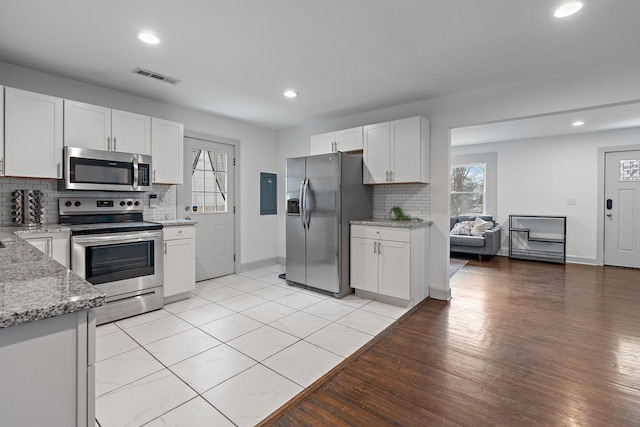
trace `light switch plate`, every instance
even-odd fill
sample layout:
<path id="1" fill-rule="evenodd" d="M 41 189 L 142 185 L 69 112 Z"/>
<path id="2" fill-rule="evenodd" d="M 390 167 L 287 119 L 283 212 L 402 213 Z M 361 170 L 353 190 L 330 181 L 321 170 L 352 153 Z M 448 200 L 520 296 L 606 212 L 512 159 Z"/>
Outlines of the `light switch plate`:
<path id="1" fill-rule="evenodd" d="M 576 205 L 577 203 L 577 199 L 574 197 L 568 197 L 567 200 L 567 205 Z"/>

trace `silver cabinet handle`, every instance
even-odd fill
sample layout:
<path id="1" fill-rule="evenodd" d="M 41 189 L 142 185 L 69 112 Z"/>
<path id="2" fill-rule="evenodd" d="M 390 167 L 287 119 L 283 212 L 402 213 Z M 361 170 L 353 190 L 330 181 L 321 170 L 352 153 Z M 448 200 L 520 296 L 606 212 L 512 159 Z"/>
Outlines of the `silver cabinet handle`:
<path id="1" fill-rule="evenodd" d="M 164 253 L 166 256 L 167 252 L 167 244 L 168 243 L 164 242 Z"/>
<path id="2" fill-rule="evenodd" d="M 153 180 L 155 183 L 156 179 L 156 171 L 154 168 L 153 173 Z"/>
<path id="3" fill-rule="evenodd" d="M 52 255 L 50 249 L 50 241 L 47 239 L 45 243 L 45 253 L 49 256 L 51 257 Z"/>
<path id="4" fill-rule="evenodd" d="M 2 158 L 0 158 L 0 174 L 4 174 L 4 159 Z"/>
<path id="5" fill-rule="evenodd" d="M 61 162 L 58 162 L 57 165 L 57 177 L 61 178 Z"/>
<path id="6" fill-rule="evenodd" d="M 373 253 L 376 254 L 377 252 L 376 243 L 378 243 L 374 241 L 373 249 Z"/>
<path id="7" fill-rule="evenodd" d="M 111 151 L 111 137 L 107 137 L 107 151 Z"/>
<path id="8" fill-rule="evenodd" d="M 381 252 L 381 244 L 382 243 L 378 242 L 378 254 L 382 253 Z"/>
<path id="9" fill-rule="evenodd" d="M 116 142 L 117 138 L 115 136 L 113 139 L 113 151 L 117 151 L 116 144 Z"/>
<path id="10" fill-rule="evenodd" d="M 389 172 L 390 176 L 390 182 L 394 182 L 394 172 L 392 171 Z"/>
<path id="11" fill-rule="evenodd" d="M 386 176 L 385 181 L 388 182 L 389 182 L 389 171 L 386 171 Z"/>

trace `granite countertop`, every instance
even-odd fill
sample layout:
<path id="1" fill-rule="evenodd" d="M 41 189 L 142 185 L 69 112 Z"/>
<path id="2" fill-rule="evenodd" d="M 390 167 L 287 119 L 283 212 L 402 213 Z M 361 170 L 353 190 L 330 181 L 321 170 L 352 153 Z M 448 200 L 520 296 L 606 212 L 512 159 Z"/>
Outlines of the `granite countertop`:
<path id="1" fill-rule="evenodd" d="M 153 222 L 161 224 L 165 227 L 178 226 L 186 226 L 198 224 L 196 220 L 188 219 L 172 219 L 170 220 L 154 220 L 150 221 Z"/>
<path id="2" fill-rule="evenodd" d="M 104 304 L 105 295 L 83 279 L 31 245 L 20 237 L 28 234 L 66 232 L 67 228 L 56 225 L 34 228 L 0 227 L 0 241 L 6 246 L 0 249 L 0 328 L 4 328 L 30 322 L 97 307 Z"/>
<path id="3" fill-rule="evenodd" d="M 2 230 L 6 230 L 9 232 L 14 231 L 15 234 L 22 237 L 32 234 L 55 233 L 69 233 L 70 229 L 66 226 L 57 224 L 42 224 L 42 225 L 31 227 L 12 226 L 5 227 L 1 227 Z"/>
<path id="4" fill-rule="evenodd" d="M 406 228 L 418 228 L 427 227 L 431 225 L 433 221 L 427 220 L 414 219 L 410 220 L 399 220 L 379 218 L 371 218 L 373 219 L 357 220 L 351 220 L 350 223 L 352 225 L 357 225 L 374 226 L 383 227 Z"/>

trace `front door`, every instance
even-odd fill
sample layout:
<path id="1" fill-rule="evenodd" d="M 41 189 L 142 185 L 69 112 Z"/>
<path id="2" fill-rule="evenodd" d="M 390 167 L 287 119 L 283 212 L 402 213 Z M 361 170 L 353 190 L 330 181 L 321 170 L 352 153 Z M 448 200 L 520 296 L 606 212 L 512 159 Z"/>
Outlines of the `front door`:
<path id="1" fill-rule="evenodd" d="M 178 191 L 178 215 L 189 216 L 196 221 L 196 282 L 235 273 L 235 258 L 234 187 L 234 147 L 231 145 L 192 138 L 185 138 L 185 176 L 184 183 Z"/>
<path id="2" fill-rule="evenodd" d="M 640 150 L 634 151 L 609 152 L 605 154 L 605 204 L 604 217 L 605 225 L 604 230 L 605 236 L 604 261 L 606 265 L 640 268 Z"/>

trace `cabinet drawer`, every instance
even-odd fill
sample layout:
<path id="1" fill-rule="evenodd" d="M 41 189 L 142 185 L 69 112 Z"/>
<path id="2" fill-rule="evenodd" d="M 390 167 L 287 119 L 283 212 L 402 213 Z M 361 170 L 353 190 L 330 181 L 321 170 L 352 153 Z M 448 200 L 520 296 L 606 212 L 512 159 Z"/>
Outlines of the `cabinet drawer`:
<path id="1" fill-rule="evenodd" d="M 392 227 L 379 227 L 356 225 L 351 225 L 351 237 L 382 240 L 398 241 L 405 242 L 410 242 L 410 229 L 403 229 Z"/>
<path id="2" fill-rule="evenodd" d="M 163 228 L 163 234 L 164 240 L 170 240 L 191 238 L 195 238 L 195 226 L 171 226 Z"/>

